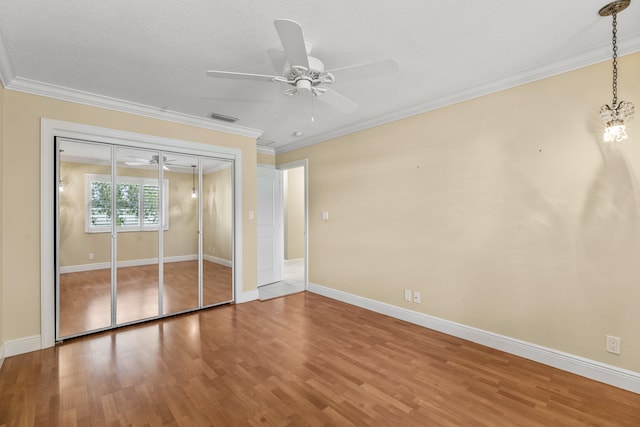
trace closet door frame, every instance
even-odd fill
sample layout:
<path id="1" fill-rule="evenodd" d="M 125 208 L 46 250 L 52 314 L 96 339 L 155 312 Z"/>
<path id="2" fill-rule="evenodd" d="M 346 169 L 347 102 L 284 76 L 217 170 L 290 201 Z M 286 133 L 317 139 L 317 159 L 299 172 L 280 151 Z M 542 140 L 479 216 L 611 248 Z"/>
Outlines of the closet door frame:
<path id="1" fill-rule="evenodd" d="M 233 294 L 236 302 L 243 302 L 253 299 L 253 292 L 243 293 L 242 220 L 242 154 L 240 149 L 212 145 L 190 141 L 173 139 L 50 119 L 42 118 L 41 123 L 41 303 L 41 349 L 55 345 L 56 327 L 56 265 L 57 261 L 56 246 L 56 207 L 57 181 L 53 179 L 57 174 L 57 157 L 55 151 L 55 137 L 91 141 L 134 148 L 178 152 L 190 155 L 211 157 L 233 161 L 233 191 L 234 195 L 233 206 Z"/>

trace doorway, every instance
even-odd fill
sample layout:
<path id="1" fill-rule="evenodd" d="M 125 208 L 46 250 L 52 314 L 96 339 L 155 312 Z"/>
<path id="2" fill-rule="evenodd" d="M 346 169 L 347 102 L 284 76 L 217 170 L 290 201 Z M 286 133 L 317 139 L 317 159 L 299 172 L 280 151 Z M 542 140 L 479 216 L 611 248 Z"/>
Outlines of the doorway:
<path id="1" fill-rule="evenodd" d="M 261 264 L 264 270 L 271 269 L 277 272 L 274 280 L 259 282 L 259 299 L 265 300 L 306 290 L 308 281 L 308 238 L 307 233 L 308 217 L 308 186 L 307 159 L 280 165 L 277 169 L 269 168 L 258 168 L 264 171 L 258 174 L 263 185 L 258 184 L 258 213 L 259 235 L 258 253 L 259 279 Z M 275 244 L 260 244 L 260 227 L 266 228 L 271 227 L 276 237 Z"/>
<path id="2" fill-rule="evenodd" d="M 305 168 L 302 166 L 282 170 L 283 218 L 283 268 L 282 281 L 294 286 L 305 285 L 305 204 L 304 200 L 305 196 Z"/>

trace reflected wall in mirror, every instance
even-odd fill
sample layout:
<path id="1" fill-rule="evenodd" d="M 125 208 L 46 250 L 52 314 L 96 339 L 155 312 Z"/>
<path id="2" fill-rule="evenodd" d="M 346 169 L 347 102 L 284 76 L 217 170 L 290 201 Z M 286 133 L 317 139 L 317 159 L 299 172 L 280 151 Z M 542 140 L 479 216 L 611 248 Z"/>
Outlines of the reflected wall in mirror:
<path id="1" fill-rule="evenodd" d="M 169 215 L 170 227 L 164 230 L 163 247 L 163 314 L 177 313 L 183 311 L 198 308 L 199 304 L 199 279 L 198 256 L 199 241 L 198 236 L 199 210 L 198 187 L 199 162 L 198 157 L 173 154 L 166 154 L 167 164 L 163 174 L 168 183 L 169 201 Z"/>
<path id="2" fill-rule="evenodd" d="M 64 140 L 59 140 L 58 243 L 58 286 L 57 290 L 58 304 L 58 336 L 62 337 L 80 334 L 89 331 L 106 328 L 112 325 L 111 312 L 111 233 L 89 233 L 92 219 L 95 225 L 108 225 L 110 221 L 111 200 L 110 187 L 101 188 L 103 191 L 94 192 L 93 214 L 91 210 L 91 188 L 86 187 L 86 177 L 90 175 L 111 175 L 111 146 Z"/>
<path id="3" fill-rule="evenodd" d="M 218 159 L 202 158 L 202 190 L 201 194 L 202 202 L 203 264 L 203 306 L 213 305 L 233 300 L 233 162 Z"/>
<path id="4" fill-rule="evenodd" d="M 167 206 L 167 181 L 163 179 L 164 183 L 163 201 L 160 197 L 160 170 L 159 152 L 118 147 L 116 151 L 117 164 L 115 202 L 115 218 L 117 238 L 116 323 L 123 324 L 157 316 L 159 312 L 159 230 L 171 226 L 166 214 Z"/>

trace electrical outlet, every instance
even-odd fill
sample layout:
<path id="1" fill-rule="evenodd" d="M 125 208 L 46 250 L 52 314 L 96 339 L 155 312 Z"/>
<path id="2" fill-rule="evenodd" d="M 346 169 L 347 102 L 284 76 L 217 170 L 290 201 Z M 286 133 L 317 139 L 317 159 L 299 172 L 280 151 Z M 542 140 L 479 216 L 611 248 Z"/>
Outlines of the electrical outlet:
<path id="1" fill-rule="evenodd" d="M 410 302 L 412 299 L 412 291 L 408 289 L 405 289 L 404 292 L 404 300 Z"/>
<path id="2" fill-rule="evenodd" d="M 413 302 L 419 304 L 421 301 L 421 295 L 419 291 L 414 291 L 413 294 Z"/>
<path id="3" fill-rule="evenodd" d="M 88 256 L 89 260 L 94 260 L 94 253 L 89 253 Z"/>
<path id="4" fill-rule="evenodd" d="M 612 353 L 616 354 L 620 354 L 621 339 L 618 337 L 607 335 L 606 336 L 606 351 Z"/>

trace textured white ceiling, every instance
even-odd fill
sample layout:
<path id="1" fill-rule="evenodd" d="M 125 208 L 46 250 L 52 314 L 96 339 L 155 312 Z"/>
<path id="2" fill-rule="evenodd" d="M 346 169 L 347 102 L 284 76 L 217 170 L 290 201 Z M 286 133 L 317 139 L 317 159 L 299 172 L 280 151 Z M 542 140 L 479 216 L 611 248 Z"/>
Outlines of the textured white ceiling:
<path id="1" fill-rule="evenodd" d="M 598 0 L 477 1 L 469 0 L 431 2 L 422 0 L 386 1 L 326 1 L 182 0 L 119 0 L 99 1 L 0 0 L 0 70 L 6 87 L 35 92 L 41 87 L 62 95 L 70 88 L 77 97 L 80 92 L 87 103 L 93 95 L 149 106 L 152 110 L 174 112 L 205 119 L 212 112 L 240 118 L 237 125 L 265 131 L 258 142 L 282 151 L 310 143 L 607 59 L 610 55 L 611 19 L 599 17 L 597 11 L 606 3 Z M 204 74 L 207 69 L 281 75 L 284 59 L 273 21 L 282 18 L 298 21 L 302 26 L 306 40 L 314 44 L 312 55 L 320 58 L 328 69 L 393 58 L 400 68 L 396 76 L 363 81 L 336 82 L 334 89 L 360 104 L 352 114 L 341 114 L 308 97 L 282 97 L 284 88 L 278 84 L 210 78 Z M 619 44 L 621 54 L 640 50 L 640 0 L 633 0 L 631 6 L 619 15 Z M 623 96 L 625 75 L 622 68 L 620 92 Z M 305 133 L 301 138 L 292 135 L 296 130 Z"/>

